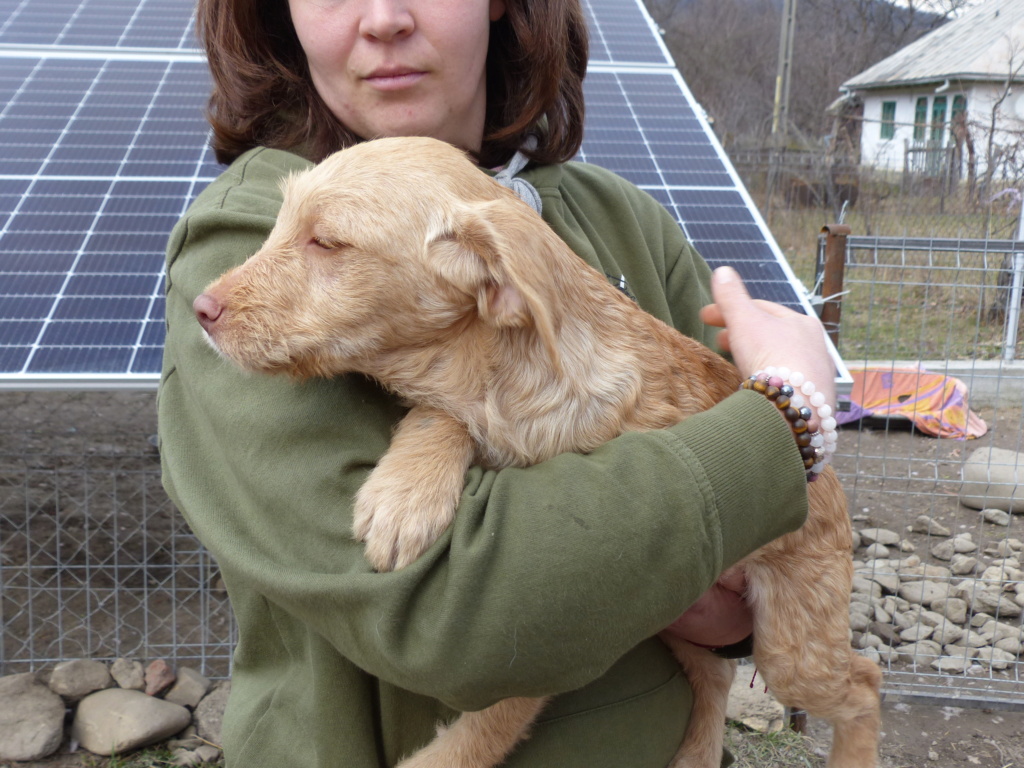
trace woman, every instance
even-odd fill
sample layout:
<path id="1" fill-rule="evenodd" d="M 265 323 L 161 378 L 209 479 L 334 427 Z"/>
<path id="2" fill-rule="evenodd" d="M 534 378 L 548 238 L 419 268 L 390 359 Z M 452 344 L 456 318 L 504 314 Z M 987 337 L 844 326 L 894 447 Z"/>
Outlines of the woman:
<path id="1" fill-rule="evenodd" d="M 176 228 L 168 245 L 167 340 L 159 403 L 165 487 L 222 569 L 240 630 L 223 736 L 228 768 L 351 768 L 390 766 L 432 739 L 436 723 L 506 697 L 557 694 L 530 736 L 509 759 L 508 766 L 667 766 L 682 739 L 690 706 L 690 688 L 664 645 L 652 636 L 682 614 L 674 631 L 705 646 L 726 646 L 749 635 L 751 619 L 740 598 L 742 576 L 716 585 L 718 575 L 753 549 L 800 525 L 806 513 L 805 471 L 788 424 L 765 397 L 746 391 L 666 431 L 623 435 L 589 456 L 565 455 L 528 469 L 470 470 L 455 524 L 420 560 L 393 574 L 374 574 L 350 534 L 352 496 L 386 446 L 403 408 L 372 382 L 355 377 L 301 382 L 239 374 L 205 345 L 191 303 L 210 281 L 257 250 L 275 221 L 282 178 L 353 142 L 382 136 L 425 135 L 449 141 L 474 154 L 486 170 L 503 165 L 534 135 L 530 166 L 520 175 L 536 189 L 546 221 L 586 260 L 609 275 L 624 276 L 641 306 L 690 335 L 712 343 L 712 324 L 729 328 L 722 341 L 746 375 L 769 364 L 790 365 L 827 388 L 832 372 L 817 323 L 773 305 L 751 302 L 734 273 L 719 273 L 713 282 L 717 304 L 708 308 L 710 274 L 669 215 L 644 193 L 605 171 L 569 162 L 582 140 L 582 78 L 586 65 L 586 28 L 575 0 L 202 0 L 197 15 L 215 81 L 210 111 L 218 157 L 232 166 L 200 196 Z"/>

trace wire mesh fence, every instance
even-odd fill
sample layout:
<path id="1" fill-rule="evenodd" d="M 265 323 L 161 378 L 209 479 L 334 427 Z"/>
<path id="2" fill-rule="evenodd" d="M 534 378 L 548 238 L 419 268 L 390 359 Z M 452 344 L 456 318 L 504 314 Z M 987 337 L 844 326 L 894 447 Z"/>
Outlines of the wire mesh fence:
<path id="1" fill-rule="evenodd" d="M 838 347 L 855 376 L 854 407 L 877 405 L 880 399 L 900 413 L 869 416 L 846 426 L 836 465 L 849 496 L 854 528 L 864 535 L 855 556 L 859 581 L 850 609 L 854 644 L 869 650 L 885 666 L 888 691 L 940 700 L 1024 709 L 1021 612 L 1024 605 L 1024 573 L 1020 568 L 1024 533 L 1024 421 L 1024 372 L 1019 327 L 1020 279 L 1011 279 L 1024 243 L 1010 241 L 850 236 L 847 241 Z"/>
<path id="2" fill-rule="evenodd" d="M 157 429 L 153 393 L 99 392 L 0 392 L 0 585 L 0 675 L 29 671 L 71 658 L 164 658 L 191 666 L 214 678 L 228 675 L 233 628 L 226 594 L 218 583 L 215 565 L 191 534 L 161 488 L 158 455 L 151 439 Z"/>
<path id="3" fill-rule="evenodd" d="M 853 235 L 846 249 L 839 348 L 850 369 L 917 367 L 964 383 L 969 411 L 985 422 L 985 434 L 970 440 L 931 436 L 911 418 L 866 418 L 844 426 L 835 463 L 849 497 L 854 527 L 863 537 L 856 553 L 859 586 L 851 604 L 852 642 L 884 665 L 889 692 L 992 705 L 1024 706 L 1021 617 L 1024 589 L 1020 568 L 1024 518 L 1019 512 L 997 516 L 960 503 L 961 476 L 979 448 L 1024 452 L 1024 340 L 1006 341 L 1021 321 L 1011 310 L 1020 303 L 1005 256 L 1020 247 L 994 241 L 891 239 Z M 156 431 L 154 395 L 148 392 L 0 392 L 0 675 L 43 668 L 72 657 L 162 659 L 195 667 L 210 677 L 228 676 L 234 635 L 230 607 L 213 562 L 196 541 L 160 486 L 159 458 L 150 438 Z M 812 285 L 819 266 L 814 234 L 825 220 L 820 209 L 796 263 Z M 1015 457 L 1002 471 L 1017 472 Z"/>

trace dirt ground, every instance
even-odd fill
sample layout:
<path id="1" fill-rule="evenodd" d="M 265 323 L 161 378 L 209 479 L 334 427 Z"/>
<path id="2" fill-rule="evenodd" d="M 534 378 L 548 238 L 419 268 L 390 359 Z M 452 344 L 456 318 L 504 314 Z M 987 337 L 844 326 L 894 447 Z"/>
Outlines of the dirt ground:
<path id="1" fill-rule="evenodd" d="M 159 495 L 155 456 L 147 438 L 155 431 L 152 394 L 146 393 L 0 393 L 0 549 L 8 585 L 14 584 L 26 565 L 24 540 L 37 530 L 49 532 L 58 522 L 85 528 L 101 538 L 89 544 L 103 548 L 102 525 L 124 526 L 125 509 L 107 508 L 101 479 L 104 472 L 131 480 L 144 475 L 146 497 Z M 867 422 L 843 429 L 836 465 L 848 493 L 855 528 L 883 527 L 903 533 L 908 550 L 892 557 L 914 554 L 937 565 L 928 552 L 937 540 L 906 530 L 918 515 L 926 514 L 956 532 L 971 532 L 982 551 L 1006 536 L 1024 539 L 1024 516 L 1014 516 L 1009 528 L 980 522 L 978 512 L 959 505 L 957 493 L 961 464 L 975 448 L 992 445 L 1021 451 L 1021 409 L 980 408 L 976 411 L 989 423 L 989 435 L 971 442 L 941 440 L 919 434 L 903 425 Z M 1024 660 L 1007 670 L 991 673 L 992 679 L 1016 701 L 1017 709 L 956 707 L 933 693 L 928 703 L 891 698 L 885 703 L 881 755 L 881 768 L 908 768 L 920 766 L 990 766 L 994 768 L 1024 768 Z M 155 530 L 139 531 L 157 565 L 175 567 L 159 544 L 177 535 L 162 501 L 149 501 Z M 754 764 L 823 766 L 829 737 L 827 724 L 810 720 L 806 753 Z M 98 758 L 63 754 L 46 762 L 31 764 L 35 768 L 100 768 L 108 762 Z M 894 666 L 886 671 L 892 680 L 912 677 L 913 669 Z M 10 624 L 4 630 L 5 659 L 13 661 Z M 925 672 L 928 684 L 960 684 Z M 133 584 L 110 583 L 103 587 L 121 592 Z M 135 540 L 124 536 L 117 543 L 122 552 Z M 79 495 L 73 484 L 80 481 L 90 487 Z M 94 512 L 82 504 L 68 503 L 88 497 Z M 134 495 L 123 498 L 116 505 L 135 504 Z M 63 555 L 53 551 L 52 555 L 58 565 Z M 39 528 L 29 523 L 42 518 Z"/>

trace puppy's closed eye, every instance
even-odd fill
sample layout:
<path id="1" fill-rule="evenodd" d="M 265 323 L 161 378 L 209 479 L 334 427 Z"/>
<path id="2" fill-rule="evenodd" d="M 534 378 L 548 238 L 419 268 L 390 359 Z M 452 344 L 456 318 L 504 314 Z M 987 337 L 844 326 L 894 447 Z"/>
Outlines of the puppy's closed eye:
<path id="1" fill-rule="evenodd" d="M 317 235 L 313 235 L 307 244 L 320 250 L 333 252 L 347 246 L 347 243 L 332 240 Z"/>

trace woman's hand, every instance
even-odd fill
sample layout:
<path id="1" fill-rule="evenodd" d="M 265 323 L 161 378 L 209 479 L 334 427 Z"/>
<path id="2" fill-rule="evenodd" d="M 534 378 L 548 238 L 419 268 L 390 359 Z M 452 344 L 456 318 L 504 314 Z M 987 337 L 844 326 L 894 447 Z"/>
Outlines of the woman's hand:
<path id="1" fill-rule="evenodd" d="M 836 402 L 834 379 L 836 372 L 826 344 L 824 330 L 817 318 L 796 312 L 773 302 L 751 299 L 739 275 L 730 267 L 719 267 L 713 274 L 711 286 L 715 303 L 702 308 L 699 316 L 707 324 L 725 329 L 719 333 L 718 342 L 723 350 L 730 352 L 742 375 L 747 377 L 770 366 L 785 367 L 802 373 L 826 398 L 827 403 L 834 406 Z"/>
<path id="2" fill-rule="evenodd" d="M 684 640 L 704 647 L 719 648 L 737 643 L 748 637 L 753 632 L 753 613 L 743 596 L 746 589 L 746 577 L 741 567 L 735 566 L 722 573 L 718 581 L 706 592 L 678 619 L 664 631 Z"/>

